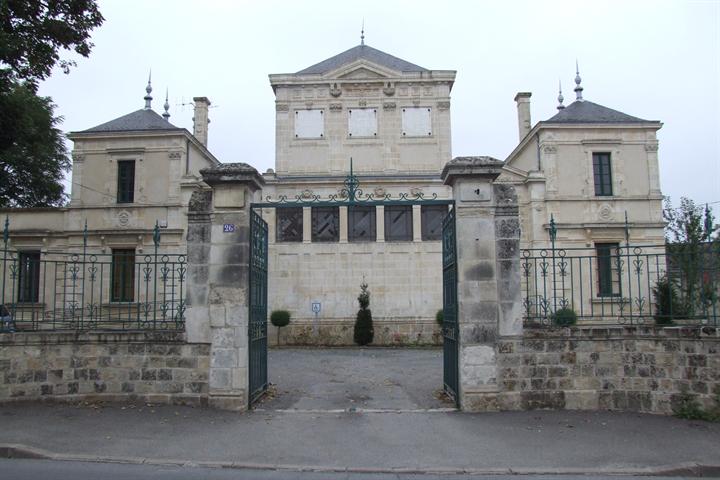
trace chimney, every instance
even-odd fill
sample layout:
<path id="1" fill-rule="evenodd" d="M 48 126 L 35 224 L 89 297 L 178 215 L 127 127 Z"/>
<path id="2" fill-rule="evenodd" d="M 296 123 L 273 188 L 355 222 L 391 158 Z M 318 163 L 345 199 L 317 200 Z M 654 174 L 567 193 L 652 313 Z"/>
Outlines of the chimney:
<path id="1" fill-rule="evenodd" d="M 210 121 L 208 117 L 208 110 L 211 103 L 207 97 L 193 97 L 194 105 L 193 134 L 198 140 L 202 144 L 207 148 L 208 134 L 208 125 Z"/>
<path id="2" fill-rule="evenodd" d="M 519 137 L 521 142 L 531 130 L 531 125 L 530 102 L 531 92 L 518 92 L 515 97 L 515 100 L 517 104 L 518 117 Z"/>

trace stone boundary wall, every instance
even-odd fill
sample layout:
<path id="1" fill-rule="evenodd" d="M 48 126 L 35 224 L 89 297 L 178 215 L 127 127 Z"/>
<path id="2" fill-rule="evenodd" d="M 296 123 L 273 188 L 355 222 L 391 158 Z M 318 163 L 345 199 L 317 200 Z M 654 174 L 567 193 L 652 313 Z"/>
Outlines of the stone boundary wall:
<path id="1" fill-rule="evenodd" d="M 720 327 L 681 328 L 638 327 L 573 328 L 538 330 L 526 329 L 522 337 L 501 337 L 497 343 L 499 392 L 496 405 L 486 404 L 502 410 L 523 410 L 543 408 L 591 410 L 620 410 L 669 414 L 686 393 L 692 396 L 705 408 L 713 407 L 720 392 Z"/>
<path id="2" fill-rule="evenodd" d="M 320 319 L 316 322 L 312 320 L 301 319 L 297 320 L 292 319 L 289 325 L 280 329 L 280 346 L 355 346 L 353 338 L 355 318 L 351 319 Z M 434 319 L 398 319 L 386 320 L 373 318 L 374 336 L 371 346 L 437 346 L 442 345 L 442 337 L 439 326 Z M 277 345 L 277 329 L 268 321 L 268 335 L 269 345 L 273 346 Z"/>
<path id="3" fill-rule="evenodd" d="M 208 403 L 209 344 L 187 344 L 184 333 L 164 332 L 115 332 L 111 333 L 33 332 L 26 333 L 0 334 L 0 403 L 34 400 L 77 401 L 116 401 L 139 400 L 155 403 L 166 403 L 202 406 Z"/>

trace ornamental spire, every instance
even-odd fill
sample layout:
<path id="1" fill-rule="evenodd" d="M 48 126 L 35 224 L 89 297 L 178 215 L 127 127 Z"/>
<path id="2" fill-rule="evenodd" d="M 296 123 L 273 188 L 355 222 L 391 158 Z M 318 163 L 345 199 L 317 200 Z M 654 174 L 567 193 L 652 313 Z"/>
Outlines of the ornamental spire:
<path id="1" fill-rule="evenodd" d="M 361 45 L 365 45 L 364 42 L 364 37 L 365 39 L 364 32 L 364 17 L 362 21 L 361 36 Z"/>
<path id="2" fill-rule="evenodd" d="M 151 95 L 152 90 L 151 81 L 151 69 L 150 71 L 148 81 L 148 83 L 145 90 L 146 90 L 146 96 L 144 97 L 145 103 L 145 107 L 143 107 L 147 110 L 151 109 L 151 103 L 153 98 Z"/>
<path id="3" fill-rule="evenodd" d="M 559 103 L 557 107 L 557 110 L 562 110 L 566 107 L 563 104 L 564 98 L 562 93 L 562 89 L 561 82 L 559 79 L 559 90 L 558 101 Z"/>
<path id="4" fill-rule="evenodd" d="M 170 114 L 169 113 L 169 107 L 170 107 L 168 99 L 168 89 L 166 86 L 166 96 L 164 106 L 164 112 L 162 115 L 166 121 L 170 122 L 169 121 Z"/>
<path id="5" fill-rule="evenodd" d="M 582 93 L 583 89 L 581 85 L 581 78 L 579 73 L 579 69 L 577 59 L 576 61 L 576 75 L 575 80 L 576 88 L 575 86 L 574 90 L 576 93 L 576 100 L 579 101 L 583 101 Z"/>

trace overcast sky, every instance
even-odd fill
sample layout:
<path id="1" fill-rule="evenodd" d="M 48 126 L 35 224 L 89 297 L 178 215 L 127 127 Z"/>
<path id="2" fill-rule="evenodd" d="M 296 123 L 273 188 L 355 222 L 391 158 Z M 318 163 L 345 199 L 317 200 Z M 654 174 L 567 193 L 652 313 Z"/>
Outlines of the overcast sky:
<path id="1" fill-rule="evenodd" d="M 363 17 L 368 45 L 429 69 L 455 69 L 458 73 L 451 97 L 453 155 L 489 155 L 504 160 L 518 142 L 516 109 L 513 98 L 517 91 L 532 91 L 532 123 L 547 119 L 556 113 L 558 80 L 562 81 L 567 106 L 574 98 L 575 58 L 579 60 L 586 99 L 640 118 L 663 121 L 659 135 L 662 190 L 676 201 L 686 195 L 700 203 L 720 201 L 720 1 L 475 1 L 365 0 L 361 2 L 325 1 L 107 1 L 99 1 L 106 23 L 93 33 L 94 48 L 89 58 L 80 60 L 69 76 L 58 71 L 41 86 L 40 94 L 52 96 L 65 120 L 62 127 L 66 131 L 83 130 L 143 107 L 148 71 L 152 67 L 154 109 L 161 114 L 166 86 L 170 91 L 171 122 L 192 131 L 192 106 L 186 104 L 195 96 L 208 96 L 214 105 L 210 112 L 209 148 L 221 162 L 247 162 L 262 172 L 274 166 L 274 97 L 266 75 L 298 71 L 358 44 Z"/>

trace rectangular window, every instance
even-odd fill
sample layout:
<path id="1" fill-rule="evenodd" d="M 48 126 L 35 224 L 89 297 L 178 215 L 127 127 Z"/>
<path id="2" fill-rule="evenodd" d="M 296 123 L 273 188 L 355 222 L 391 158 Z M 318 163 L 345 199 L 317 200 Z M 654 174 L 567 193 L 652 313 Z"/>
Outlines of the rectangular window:
<path id="1" fill-rule="evenodd" d="M 135 160 L 123 160 L 118 162 L 117 200 L 117 203 L 134 203 L 134 189 L 135 167 Z"/>
<path id="2" fill-rule="evenodd" d="M 373 137 L 377 136 L 377 110 L 372 108 L 361 108 L 357 109 L 348 109 L 348 137 Z"/>
<path id="3" fill-rule="evenodd" d="M 595 243 L 597 262 L 597 293 L 598 297 L 613 297 L 620 296 L 620 276 L 618 266 L 619 254 L 618 250 L 619 248 L 619 243 Z"/>
<path id="4" fill-rule="evenodd" d="M 611 158 L 610 153 L 593 153 L 593 166 L 595 195 L 598 196 L 613 196 L 612 186 L 611 165 Z"/>
<path id="5" fill-rule="evenodd" d="M 448 207 L 445 205 L 422 205 L 421 210 L 422 240 L 440 240 L 442 236 L 442 224 L 443 220 L 448 213 Z"/>
<path id="6" fill-rule="evenodd" d="M 335 242 L 339 241 L 339 207 L 312 207 L 312 242 Z"/>
<path id="7" fill-rule="evenodd" d="M 40 251 L 27 251 L 19 253 L 18 292 L 18 303 L 37 303 L 39 299 L 40 254 Z"/>
<path id="8" fill-rule="evenodd" d="M 426 137 L 432 135 L 431 118 L 431 108 L 427 107 L 406 107 L 402 109 L 402 136 L 413 137 Z"/>
<path id="9" fill-rule="evenodd" d="M 348 227 L 349 231 L 348 235 L 350 242 L 372 242 L 376 240 L 376 207 L 372 206 L 350 206 L 348 209 Z"/>
<path id="10" fill-rule="evenodd" d="M 291 208 L 277 208 L 276 211 L 277 226 L 276 231 L 276 242 L 302 242 L 303 238 L 303 212 L 302 207 L 293 207 Z"/>
<path id="11" fill-rule="evenodd" d="M 308 110 L 295 110 L 295 138 L 324 138 L 324 114 L 323 110 L 317 109 L 312 109 Z"/>
<path id="12" fill-rule="evenodd" d="M 385 206 L 385 241 L 412 241 L 413 237 L 412 218 L 412 206 Z"/>
<path id="13" fill-rule="evenodd" d="M 134 301 L 135 263 L 135 249 L 112 249 L 111 279 L 111 302 L 130 302 Z"/>

